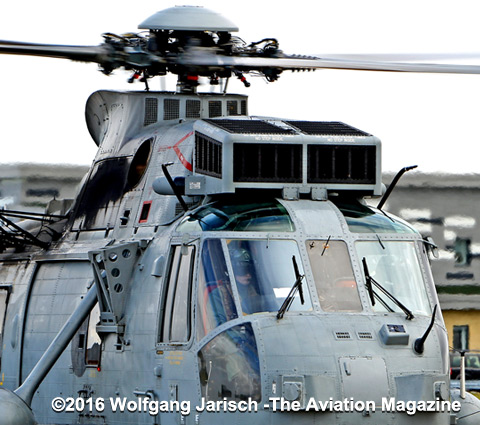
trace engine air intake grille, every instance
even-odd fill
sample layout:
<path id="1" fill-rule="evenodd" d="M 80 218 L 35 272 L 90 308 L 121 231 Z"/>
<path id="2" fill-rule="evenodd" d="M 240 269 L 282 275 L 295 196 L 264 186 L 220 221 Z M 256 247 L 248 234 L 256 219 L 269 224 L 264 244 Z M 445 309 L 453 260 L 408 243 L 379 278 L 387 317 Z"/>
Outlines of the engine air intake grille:
<path id="1" fill-rule="evenodd" d="M 277 126 L 264 121 L 258 120 L 229 120 L 227 119 L 211 120 L 208 119 L 204 121 L 221 128 L 229 133 L 240 134 L 292 134 L 293 131 L 286 129 L 281 128 Z"/>
<path id="2" fill-rule="evenodd" d="M 264 182 L 287 183 L 302 183 L 302 145 L 287 144 L 283 145 L 275 144 L 234 143 L 234 182 Z"/>
<path id="3" fill-rule="evenodd" d="M 219 178 L 222 178 L 222 144 L 219 142 L 211 138 L 200 133 L 195 133 L 195 169 L 198 173 Z"/>
<path id="4" fill-rule="evenodd" d="M 308 183 L 341 183 L 364 184 L 375 184 L 376 160 L 376 146 L 370 146 L 308 145 Z"/>
<path id="5" fill-rule="evenodd" d="M 247 102 L 244 100 L 242 100 L 241 103 L 241 115 L 247 115 Z"/>
<path id="6" fill-rule="evenodd" d="M 175 99 L 164 99 L 164 120 L 168 120 L 177 119 L 179 118 L 180 104 L 179 100 Z"/>
<path id="7" fill-rule="evenodd" d="M 235 99 L 234 101 L 227 101 L 227 114 L 230 116 L 240 115 L 238 113 L 238 103 Z"/>
<path id="8" fill-rule="evenodd" d="M 211 118 L 218 117 L 222 116 L 222 102 L 220 101 L 210 101 L 209 104 L 209 115 L 207 115 Z"/>
<path id="9" fill-rule="evenodd" d="M 145 105 L 144 126 L 146 126 L 157 122 L 158 116 L 158 99 L 154 98 L 145 98 Z"/>
<path id="10" fill-rule="evenodd" d="M 341 122 L 326 122 L 304 121 L 285 121 L 290 125 L 297 128 L 302 132 L 311 135 L 331 135 L 354 136 L 371 136 L 367 133 L 362 131 Z"/>
<path id="11" fill-rule="evenodd" d="M 201 102 L 197 100 L 187 100 L 186 103 L 186 118 L 200 118 L 201 106 Z"/>

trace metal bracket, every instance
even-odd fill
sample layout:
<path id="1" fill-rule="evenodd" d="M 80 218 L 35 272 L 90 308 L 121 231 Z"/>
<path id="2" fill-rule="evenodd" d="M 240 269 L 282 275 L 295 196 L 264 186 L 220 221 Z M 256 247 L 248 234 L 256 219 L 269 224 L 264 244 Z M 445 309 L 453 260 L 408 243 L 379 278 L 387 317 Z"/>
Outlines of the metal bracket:
<path id="1" fill-rule="evenodd" d="M 124 334 L 124 312 L 127 299 L 130 293 L 132 281 L 132 277 L 137 261 L 140 245 L 137 241 L 104 248 L 89 252 L 88 255 L 94 270 L 95 282 L 97 290 L 100 310 L 100 322 L 97 328 L 97 333 L 109 333 L 114 332 L 118 334 Z"/>
<path id="2" fill-rule="evenodd" d="M 300 189 L 297 187 L 284 187 L 282 190 L 282 198 L 285 200 L 298 200 L 300 197 Z"/>

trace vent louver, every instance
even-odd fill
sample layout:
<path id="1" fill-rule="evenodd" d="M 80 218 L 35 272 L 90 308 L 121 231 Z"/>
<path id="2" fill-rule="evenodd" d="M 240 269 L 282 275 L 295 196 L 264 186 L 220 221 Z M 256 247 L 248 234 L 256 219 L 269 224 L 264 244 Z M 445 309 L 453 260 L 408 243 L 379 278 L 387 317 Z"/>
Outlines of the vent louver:
<path id="1" fill-rule="evenodd" d="M 234 143 L 234 182 L 263 182 L 286 183 L 302 183 L 302 146 L 289 144 L 284 145 L 272 144 Z"/>
<path id="2" fill-rule="evenodd" d="M 373 335 L 372 333 L 367 331 L 361 332 L 359 331 L 358 333 L 357 331 L 357 335 L 360 340 L 374 340 Z"/>
<path id="3" fill-rule="evenodd" d="M 333 334 L 335 334 L 335 339 L 340 340 L 348 340 L 352 339 L 351 336 L 350 332 L 346 331 L 337 331 Z"/>
<path id="4" fill-rule="evenodd" d="M 376 146 L 354 146 L 324 145 L 308 145 L 308 183 L 342 183 L 371 184 L 375 184 L 376 162 Z"/>
<path id="5" fill-rule="evenodd" d="M 219 142 L 211 138 L 200 133 L 195 133 L 195 170 L 197 173 L 220 178 L 222 177 L 222 144 Z"/>

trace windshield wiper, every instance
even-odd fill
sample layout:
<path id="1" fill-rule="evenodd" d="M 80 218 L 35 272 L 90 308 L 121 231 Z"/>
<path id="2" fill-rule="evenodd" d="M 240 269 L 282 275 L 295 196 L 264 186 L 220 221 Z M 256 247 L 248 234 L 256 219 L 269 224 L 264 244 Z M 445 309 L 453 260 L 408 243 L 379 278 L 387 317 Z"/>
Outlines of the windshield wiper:
<path id="1" fill-rule="evenodd" d="M 278 311 L 277 315 L 277 319 L 282 319 L 285 313 L 290 307 L 295 297 L 297 290 L 298 290 L 300 298 L 301 304 L 304 305 L 304 298 L 302 286 L 302 281 L 305 275 L 301 275 L 299 271 L 295 256 L 292 256 L 292 259 L 296 280 L 289 293 Z"/>
<path id="2" fill-rule="evenodd" d="M 386 249 L 385 246 L 380 238 L 380 237 L 377 233 L 376 236 L 380 245 L 384 251 Z"/>
<path id="3" fill-rule="evenodd" d="M 365 257 L 364 256 L 362 260 L 364 271 L 364 273 L 366 281 L 366 287 L 368 291 L 370 299 L 372 306 L 376 305 L 375 304 L 375 298 L 373 289 L 372 284 L 372 279 L 370 275 L 369 274 L 368 268 Z"/>
<path id="4" fill-rule="evenodd" d="M 381 302 L 383 306 L 391 312 L 394 312 L 377 293 L 373 289 L 372 283 L 384 294 L 402 310 L 406 315 L 406 320 L 413 320 L 414 316 L 411 310 L 410 310 L 405 306 L 392 294 L 375 280 L 369 273 L 367 264 L 365 256 L 362 260 L 366 282 L 367 289 L 369 293 L 372 306 L 375 305 L 375 296 Z"/>
<path id="5" fill-rule="evenodd" d="M 372 282 L 372 278 L 369 274 L 368 268 L 365 257 L 362 261 L 363 262 L 364 272 L 366 280 L 366 287 L 368 291 L 372 306 L 376 305 L 375 304 L 375 298 L 377 298 L 379 302 L 383 305 L 384 308 L 390 312 L 394 312 L 394 311 L 373 289 Z"/>
<path id="6" fill-rule="evenodd" d="M 323 256 L 325 252 L 328 247 L 329 242 L 331 237 L 331 235 L 329 235 L 327 240 L 323 247 L 323 249 L 321 255 L 322 256 Z"/>

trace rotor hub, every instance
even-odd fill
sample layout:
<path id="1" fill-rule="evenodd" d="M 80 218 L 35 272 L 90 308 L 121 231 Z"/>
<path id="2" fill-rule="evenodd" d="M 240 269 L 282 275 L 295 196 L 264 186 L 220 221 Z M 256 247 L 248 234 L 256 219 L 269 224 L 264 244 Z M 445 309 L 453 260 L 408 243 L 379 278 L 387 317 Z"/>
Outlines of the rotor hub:
<path id="1" fill-rule="evenodd" d="M 139 29 L 158 30 L 193 31 L 235 32 L 238 32 L 238 27 L 228 19 L 216 12 L 199 6 L 176 6 L 158 12 L 148 18 L 138 26 Z"/>

